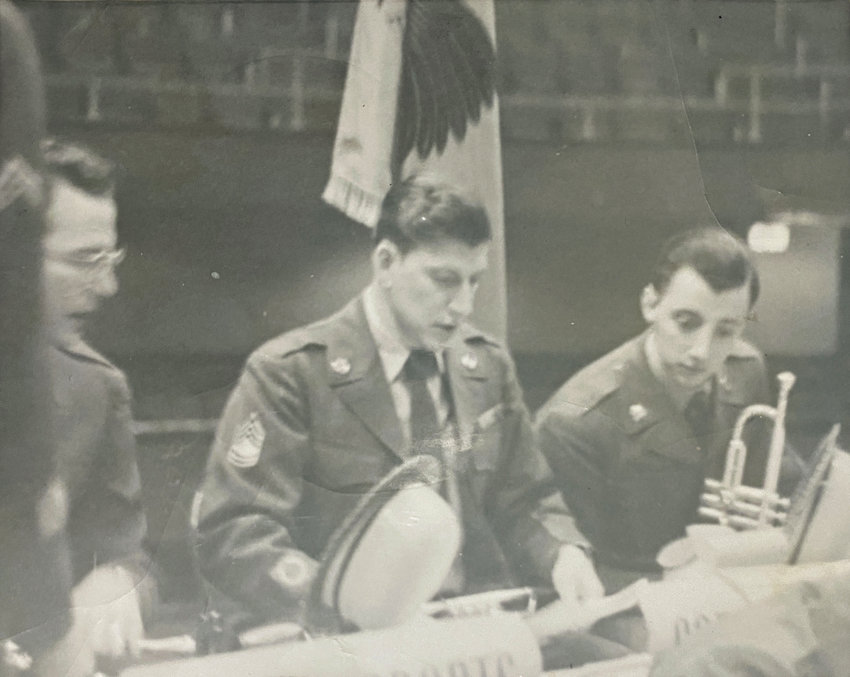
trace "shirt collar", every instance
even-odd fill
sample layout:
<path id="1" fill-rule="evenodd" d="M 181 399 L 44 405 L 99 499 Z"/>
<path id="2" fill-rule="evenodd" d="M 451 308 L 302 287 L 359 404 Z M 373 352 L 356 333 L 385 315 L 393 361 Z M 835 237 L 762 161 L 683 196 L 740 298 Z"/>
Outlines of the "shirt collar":
<path id="1" fill-rule="evenodd" d="M 389 308 L 381 297 L 379 291 L 373 284 L 366 289 L 363 295 L 363 306 L 367 324 L 374 340 L 381 360 L 387 382 L 392 383 L 398 378 L 407 360 L 411 349 L 406 343 L 398 330 L 397 326 Z M 438 351 L 436 355 L 439 370 L 443 374 L 445 362 L 442 351 Z"/>

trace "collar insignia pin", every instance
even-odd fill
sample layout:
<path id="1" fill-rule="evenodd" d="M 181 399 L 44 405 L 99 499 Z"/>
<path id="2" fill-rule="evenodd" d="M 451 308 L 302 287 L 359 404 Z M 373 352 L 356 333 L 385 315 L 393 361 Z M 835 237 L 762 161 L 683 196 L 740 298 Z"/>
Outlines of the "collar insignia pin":
<path id="1" fill-rule="evenodd" d="M 474 353 L 468 352 L 463 354 L 460 361 L 462 365 L 468 370 L 475 370 L 478 365 L 478 358 Z"/>
<path id="2" fill-rule="evenodd" d="M 634 404 L 629 407 L 629 414 L 632 420 L 637 423 L 645 419 L 648 414 L 647 409 L 643 405 L 638 403 L 639 404 Z"/>
<path id="3" fill-rule="evenodd" d="M 333 372 L 340 376 L 346 376 L 351 370 L 351 364 L 349 360 L 343 357 L 339 357 L 330 362 L 330 367 Z"/>

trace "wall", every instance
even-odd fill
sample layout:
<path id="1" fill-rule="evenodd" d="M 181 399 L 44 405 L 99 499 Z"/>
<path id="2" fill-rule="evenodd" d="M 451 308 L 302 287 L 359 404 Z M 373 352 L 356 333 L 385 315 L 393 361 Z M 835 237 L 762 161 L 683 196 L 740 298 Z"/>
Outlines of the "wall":
<path id="1" fill-rule="evenodd" d="M 189 136 L 158 132 L 87 131 L 76 135 L 119 160 L 124 167 L 119 198 L 119 230 L 130 251 L 120 272 L 121 290 L 96 323 L 95 338 L 108 353 L 241 354 L 277 332 L 320 317 L 337 308 L 368 279 L 368 233 L 321 203 L 319 198 L 329 167 L 330 137 L 318 136 Z M 660 242 L 677 229 L 715 219 L 739 232 L 759 214 L 759 201 L 751 189 L 739 185 L 751 181 L 767 192 L 802 195 L 817 205 L 840 207 L 850 165 L 846 151 L 777 150 L 705 151 L 698 155 L 689 149 L 592 145 L 554 149 L 546 145 L 511 143 L 504 148 L 511 347 L 519 353 L 595 354 L 615 344 L 641 327 L 636 301 Z"/>

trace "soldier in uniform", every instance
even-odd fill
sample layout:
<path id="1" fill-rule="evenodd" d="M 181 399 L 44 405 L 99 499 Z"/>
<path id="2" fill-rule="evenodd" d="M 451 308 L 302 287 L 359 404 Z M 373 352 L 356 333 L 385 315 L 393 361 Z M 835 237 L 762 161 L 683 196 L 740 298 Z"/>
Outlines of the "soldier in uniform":
<path id="1" fill-rule="evenodd" d="M 75 628 L 47 660 L 64 671 L 81 645 L 91 646 L 96 655 L 122 657 L 142 635 L 140 595 L 150 588 L 149 561 L 142 548 L 146 529 L 131 421 L 130 392 L 124 374 L 88 344 L 84 337 L 85 320 L 118 289 L 114 269 L 124 252 L 116 249 L 116 206 L 113 196 L 114 166 L 83 147 L 49 141 L 44 148 L 46 162 L 53 179 L 44 244 L 45 257 L 44 284 L 57 440 L 57 476 L 68 498 L 67 534 L 71 555 Z"/>
<path id="2" fill-rule="evenodd" d="M 364 292 L 333 316 L 274 338 L 252 354 L 223 414 L 205 476 L 195 500 L 193 519 L 198 531 L 197 552 L 201 571 L 214 587 L 264 620 L 286 618 L 300 622 L 327 540 L 364 493 L 404 459 L 423 452 L 437 456 L 448 471 L 434 483 L 459 514 L 464 533 L 461 553 L 442 589 L 446 595 L 523 583 L 554 585 L 563 598 L 572 600 L 601 595 L 601 587 L 573 524 L 551 482 L 550 471 L 535 446 L 530 422 L 509 356 L 498 342 L 467 324 L 479 278 L 486 270 L 490 228 L 485 211 L 448 187 L 419 176 L 394 186 L 384 200 L 371 260 L 374 279 Z"/>
<path id="3" fill-rule="evenodd" d="M 695 521 L 705 478 L 721 476 L 732 428 L 743 407 L 770 399 L 762 354 L 740 337 L 759 292 L 759 277 L 744 243 L 720 228 L 690 230 L 671 238 L 662 251 L 651 283 L 644 288 L 639 302 L 648 330 L 580 371 L 563 385 L 538 412 L 536 422 L 540 445 L 557 478 L 564 497 L 594 549 L 598 571 L 609 593 L 641 577 L 658 573 L 657 554 L 665 544 L 684 535 L 685 526 Z M 753 485 L 762 485 L 766 450 L 760 448 L 749 455 L 744 482 Z"/>
<path id="4" fill-rule="evenodd" d="M 0 325 L 0 643 L 0 675 L 14 674 L 20 649 L 36 656 L 60 638 L 67 630 L 70 577 L 64 531 L 64 503 L 61 493 L 51 484 L 55 449 L 49 424 L 51 412 L 42 325 L 41 265 L 45 194 L 39 148 L 45 125 L 45 101 L 43 81 L 34 39 L 26 19 L 11 2 L 0 0 L 0 243 L 0 307 L 3 319 Z"/>

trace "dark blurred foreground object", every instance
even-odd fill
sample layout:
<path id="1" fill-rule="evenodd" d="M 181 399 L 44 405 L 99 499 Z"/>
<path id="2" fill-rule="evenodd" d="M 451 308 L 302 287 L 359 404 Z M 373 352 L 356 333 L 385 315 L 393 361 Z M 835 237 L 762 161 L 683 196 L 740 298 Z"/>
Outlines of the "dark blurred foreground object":
<path id="1" fill-rule="evenodd" d="M 850 574 L 846 571 L 817 581 L 802 583 L 784 593 L 730 615 L 690 637 L 676 648 L 659 654 L 652 668 L 651 677 L 780 677 L 787 675 L 802 677 L 837 677 L 848 674 L 850 658 Z"/>
<path id="2" fill-rule="evenodd" d="M 27 651 L 34 652 L 54 641 L 65 630 L 70 578 L 64 539 L 64 497 L 60 486 L 50 486 L 53 464 L 48 381 L 44 369 L 44 344 L 41 325 L 41 244 L 45 187 L 40 172 L 38 146 L 44 130 L 44 94 L 38 58 L 27 22 L 10 3 L 0 0 L 0 309 L 0 509 L 0 641 L 12 637 Z"/>

